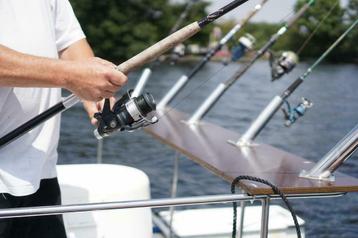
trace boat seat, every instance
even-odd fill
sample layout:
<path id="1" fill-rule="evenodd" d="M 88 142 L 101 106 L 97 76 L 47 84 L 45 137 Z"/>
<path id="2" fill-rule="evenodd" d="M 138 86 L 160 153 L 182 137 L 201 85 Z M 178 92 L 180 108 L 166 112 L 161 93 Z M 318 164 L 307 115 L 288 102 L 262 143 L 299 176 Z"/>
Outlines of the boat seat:
<path id="1" fill-rule="evenodd" d="M 150 199 L 150 185 L 148 176 L 143 172 L 137 169 L 125 166 L 117 165 L 88 164 L 82 165 L 59 165 L 57 170 L 60 185 L 62 192 L 62 202 L 64 205 L 69 204 L 77 204 L 137 200 Z M 152 238 L 152 220 L 151 209 L 147 208 L 135 209 L 114 210 L 90 212 L 65 214 L 64 218 L 66 229 L 68 234 L 68 238 L 97 238 L 101 237 L 110 238 L 115 237 L 148 238 Z"/>

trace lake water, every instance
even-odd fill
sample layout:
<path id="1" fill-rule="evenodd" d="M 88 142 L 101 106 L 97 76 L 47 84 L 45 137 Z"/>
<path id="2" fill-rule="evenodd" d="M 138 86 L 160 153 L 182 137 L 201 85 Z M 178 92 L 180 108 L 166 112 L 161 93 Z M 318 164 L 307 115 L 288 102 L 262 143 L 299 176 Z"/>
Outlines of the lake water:
<path id="1" fill-rule="evenodd" d="M 283 116 L 280 112 L 276 115 L 258 138 L 257 141 L 275 146 L 313 161 L 317 161 L 326 153 L 347 133 L 358 123 L 358 65 L 330 65 L 326 64 L 318 67 L 307 80 L 291 97 L 289 101 L 296 106 L 302 96 L 308 98 L 314 102 L 314 107 L 290 129 L 283 127 Z M 309 67 L 310 63 L 301 63 L 294 71 L 277 82 L 270 82 L 268 62 L 261 61 L 255 64 L 244 77 L 233 86 L 204 119 L 241 133 L 247 129 L 250 123 L 275 95 L 281 93 L 289 84 Z M 169 197 L 175 151 L 168 147 L 163 145 L 142 131 L 138 131 L 131 133 L 121 133 L 104 141 L 103 162 L 133 166 L 146 172 L 149 176 L 151 181 L 152 197 L 157 198 Z M 294 200 L 292 203 L 297 212 L 306 222 L 306 237 L 358 237 L 358 194 L 354 193 L 339 198 L 304 200 Z M 86 114 L 79 104 L 63 114 L 61 136 L 59 151 L 61 164 L 96 163 L 96 140 L 93 136 L 93 129 L 90 125 Z M 233 63 L 224 68 L 221 63 L 209 63 L 186 88 L 173 103 L 178 109 L 191 114 L 195 109 L 214 88 L 217 84 L 227 79 L 240 66 Z M 230 185 L 184 157 L 180 161 L 180 178 L 178 188 L 178 196 L 206 195 L 211 194 L 230 194 Z M 182 74 L 189 71 L 193 65 L 189 63 L 183 65 L 171 66 L 167 65 L 155 66 L 146 90 L 152 93 L 158 101 Z M 358 162 L 356 153 L 339 171 L 358 178 Z M 131 73 L 128 87 L 133 87 L 141 72 Z M 111 186 L 115 187 L 115 180 Z"/>

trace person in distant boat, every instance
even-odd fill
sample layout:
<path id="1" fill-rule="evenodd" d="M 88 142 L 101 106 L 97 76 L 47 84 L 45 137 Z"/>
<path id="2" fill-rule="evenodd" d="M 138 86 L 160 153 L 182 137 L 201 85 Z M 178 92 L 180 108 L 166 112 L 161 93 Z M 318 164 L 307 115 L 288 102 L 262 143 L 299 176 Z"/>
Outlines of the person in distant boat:
<path id="1" fill-rule="evenodd" d="M 113 96 L 127 81 L 127 77 L 116 70 L 114 65 L 106 60 L 95 58 L 68 0 L 0 0 L 0 138 L 15 128 L 61 100 L 61 88 L 65 88 L 83 99 L 86 110 L 91 115 L 98 111 L 96 103 L 102 99 Z M 57 151 L 60 123 L 60 116 L 56 116 L 4 148 L 0 150 L 0 204 L 0 208 L 28 207 L 60 204 L 60 192 L 56 174 Z M 66 235 L 61 215 L 35 218 L 21 218 L 0 220 L 0 238 L 14 237 L 49 238 L 64 238 Z"/>

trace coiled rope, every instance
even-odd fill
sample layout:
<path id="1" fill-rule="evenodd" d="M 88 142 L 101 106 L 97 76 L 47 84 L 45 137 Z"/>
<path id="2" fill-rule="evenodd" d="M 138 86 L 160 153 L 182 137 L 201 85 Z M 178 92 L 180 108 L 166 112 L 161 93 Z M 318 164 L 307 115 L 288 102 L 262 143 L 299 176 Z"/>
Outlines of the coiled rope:
<path id="1" fill-rule="evenodd" d="M 231 185 L 231 193 L 234 194 L 236 193 L 236 185 L 242 180 L 247 180 L 261 183 L 266 185 L 272 188 L 273 192 L 281 197 L 284 203 L 285 203 L 291 214 L 294 222 L 298 238 L 301 238 L 301 233 L 296 213 L 295 212 L 284 193 L 276 186 L 268 181 L 267 181 L 263 179 L 251 176 L 238 176 L 238 177 L 234 179 Z M 237 228 L 237 202 L 233 202 L 233 221 L 232 238 L 236 238 Z"/>

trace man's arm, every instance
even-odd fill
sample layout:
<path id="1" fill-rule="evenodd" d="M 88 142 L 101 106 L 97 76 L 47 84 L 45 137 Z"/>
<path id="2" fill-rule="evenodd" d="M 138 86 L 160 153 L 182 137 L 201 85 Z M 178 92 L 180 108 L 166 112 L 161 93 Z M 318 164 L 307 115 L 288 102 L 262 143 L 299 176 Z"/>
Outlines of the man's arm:
<path id="1" fill-rule="evenodd" d="M 108 62 L 95 58 L 83 60 L 85 56 L 78 61 L 70 61 L 69 59 L 79 51 L 77 45 L 83 46 L 85 44 L 89 47 L 87 43 L 81 43 L 86 40 L 81 40 L 62 52 L 61 56 L 65 60 L 59 60 L 33 56 L 17 52 L 0 44 L 0 87 L 52 87 L 65 88 L 72 92 L 84 100 L 98 101 L 103 98 L 112 97 L 121 86 L 126 83 L 127 77 L 110 66 Z"/>

